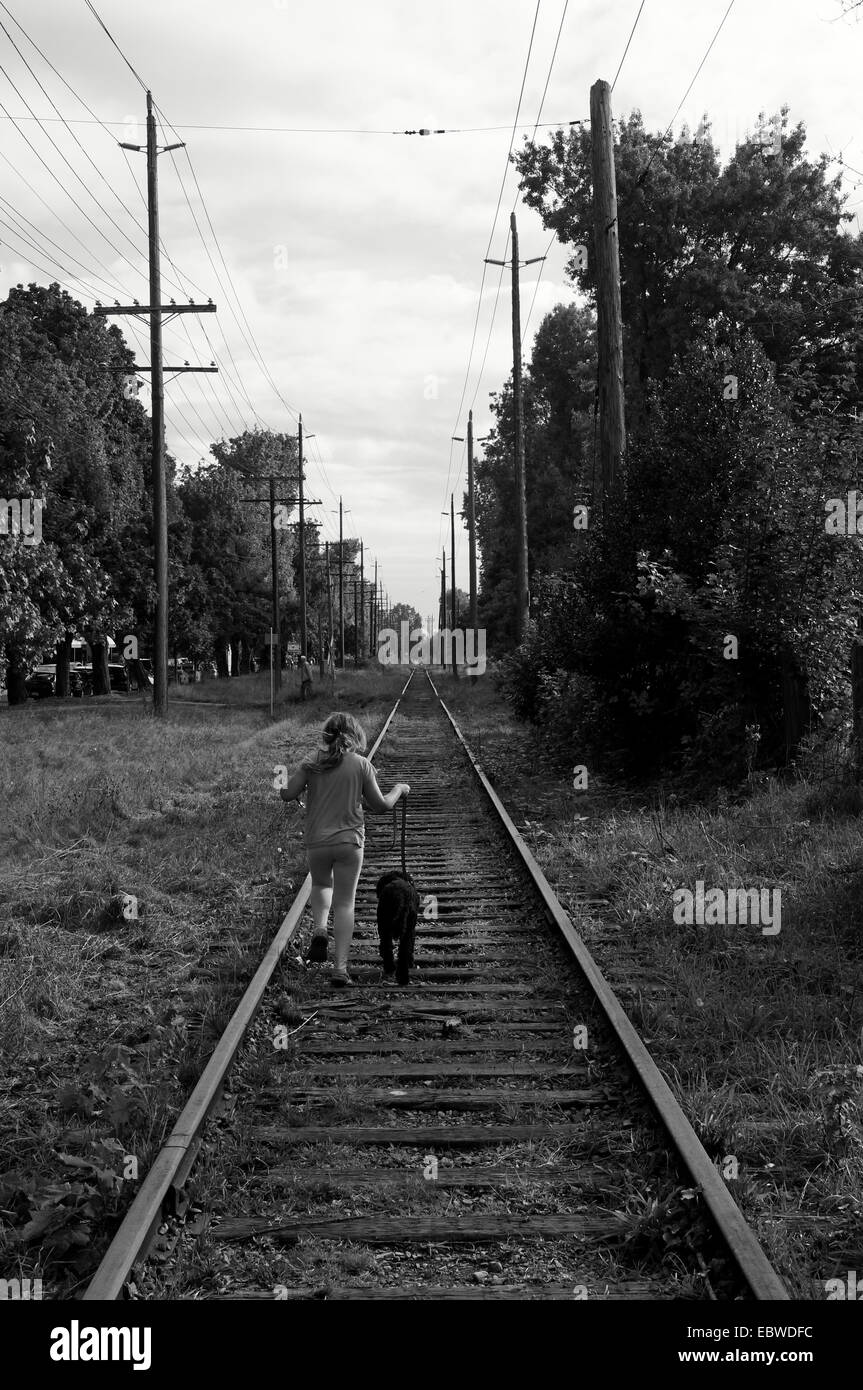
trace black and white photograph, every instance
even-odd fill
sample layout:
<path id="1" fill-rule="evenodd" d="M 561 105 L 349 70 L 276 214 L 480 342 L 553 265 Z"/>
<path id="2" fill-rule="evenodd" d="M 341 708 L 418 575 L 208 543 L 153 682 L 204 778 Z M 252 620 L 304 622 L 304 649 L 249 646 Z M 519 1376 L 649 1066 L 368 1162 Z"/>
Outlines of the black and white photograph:
<path id="1" fill-rule="evenodd" d="M 0 0 L 0 1305 L 17 1377 L 142 1373 L 162 1382 L 299 1373 L 318 1345 L 347 1368 L 372 1339 L 430 1373 L 512 1375 L 502 1337 L 514 1332 L 545 1382 L 550 1335 L 574 1338 L 572 1374 L 606 1382 L 708 1364 L 809 1367 L 825 1384 L 860 1343 L 853 1313 L 819 1305 L 863 1301 L 863 204 L 863 0 L 148 0 Z M 405 1304 L 569 1304 L 564 1326 L 553 1308 L 457 1310 L 444 1342 Z M 381 1303 L 338 1324 L 309 1304 Z"/>

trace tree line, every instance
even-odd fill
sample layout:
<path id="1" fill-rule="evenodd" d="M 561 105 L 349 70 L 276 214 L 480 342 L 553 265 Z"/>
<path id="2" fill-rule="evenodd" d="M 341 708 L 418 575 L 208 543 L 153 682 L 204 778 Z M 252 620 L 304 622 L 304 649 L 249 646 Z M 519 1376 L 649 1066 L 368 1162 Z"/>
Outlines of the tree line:
<path id="1" fill-rule="evenodd" d="M 151 467 L 151 421 L 135 394 L 125 389 L 134 359 L 117 327 L 92 314 L 57 284 L 16 286 L 0 306 L 0 494 L 6 522 L 0 535 L 0 665 L 12 704 L 26 700 L 25 679 L 46 653 L 55 652 L 58 694 L 67 694 L 72 639 L 84 638 L 92 647 L 94 694 L 108 693 L 108 637 L 122 650 L 129 634 L 137 639 L 142 657 L 151 650 L 155 601 Z M 272 610 L 270 519 L 267 483 L 252 475 L 276 474 L 280 524 L 276 532 L 279 561 L 282 652 L 288 640 L 299 638 L 299 530 L 295 515 L 298 469 L 297 440 L 291 436 L 260 430 L 212 443 L 210 459 L 184 471 L 167 455 L 169 554 L 169 650 L 197 661 L 214 660 L 222 676 L 237 675 L 249 670 L 253 655 L 264 657 Z M 319 523 L 307 519 L 304 529 L 310 653 L 317 657 L 330 636 L 327 576 Z M 359 539 L 345 536 L 342 544 L 345 650 L 349 658 L 357 654 L 359 623 L 354 622 L 354 589 L 360 581 Z M 9 506 L 24 498 L 43 499 L 39 541 L 8 523 Z M 339 635 L 339 542 L 329 544 L 334 634 Z"/>
<path id="2" fill-rule="evenodd" d="M 863 676 L 857 635 L 863 612 L 863 484 L 859 471 L 863 243 L 827 157 L 806 158 L 804 126 L 791 127 L 785 109 L 779 155 L 759 136 L 744 140 L 722 166 L 706 116 L 696 132 L 673 140 L 646 132 L 638 112 L 619 123 L 615 141 L 628 444 L 622 488 L 612 499 L 599 496 L 590 131 L 578 126 L 513 155 L 525 200 L 573 252 L 566 271 L 580 299 L 548 314 L 536 336 L 524 386 L 531 611 L 530 637 L 515 650 L 513 410 L 511 378 L 493 398 L 493 429 L 477 474 L 477 533 L 482 555 L 480 615 L 492 647 L 507 649 L 506 688 L 517 713 L 538 722 L 562 759 L 581 764 L 592 757 L 623 773 L 642 776 L 673 768 L 735 779 L 755 762 L 788 763 L 809 730 L 851 719 L 852 666 Z M 860 485 L 859 534 L 854 491 Z M 587 265 L 574 248 L 588 245 Z"/>

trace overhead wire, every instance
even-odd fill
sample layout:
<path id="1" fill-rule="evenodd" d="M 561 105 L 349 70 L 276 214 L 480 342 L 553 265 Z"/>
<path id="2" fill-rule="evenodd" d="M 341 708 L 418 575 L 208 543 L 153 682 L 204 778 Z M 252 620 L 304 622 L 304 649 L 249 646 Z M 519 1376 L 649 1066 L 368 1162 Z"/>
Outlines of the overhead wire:
<path id="1" fill-rule="evenodd" d="M 613 81 L 611 85 L 611 93 L 613 94 L 615 86 L 626 58 L 627 54 L 644 8 L 645 0 L 642 0 L 625 47 Z"/>
<path id="2" fill-rule="evenodd" d="M 516 113 L 511 132 L 504 173 L 498 194 L 496 207 L 485 255 L 487 260 L 492 246 L 507 176 L 510 166 L 510 158 L 518 124 L 542 0 L 537 0 L 522 77 Z M 488 267 L 484 263 L 479 291 L 467 366 L 453 433 L 458 429 L 467 390 L 483 300 L 483 294 Z M 453 442 L 451 438 L 449 458 L 444 494 L 444 501 L 449 491 L 449 486 L 453 463 Z M 439 520 L 438 550 L 440 550 L 441 527 Z M 501 272 L 498 288 L 498 297 L 503 276 Z"/>
<path id="3" fill-rule="evenodd" d="M 37 191 L 17 166 L 0 153 L 0 155 L 47 210 L 73 238 L 92 258 L 101 269 L 111 278 L 112 273 L 110 269 L 95 253 L 91 252 L 84 242 L 63 219 Z M 63 186 L 58 177 L 23 133 L 19 132 L 39 159 L 53 180 L 67 195 L 81 214 L 98 230 L 95 224 L 74 198 Z M 101 275 L 94 276 L 110 287 L 112 293 L 125 293 L 115 279 L 106 278 Z M 0 101 L 0 110 L 5 109 Z M 96 274 L 90 270 L 89 274 Z"/>
<path id="4" fill-rule="evenodd" d="M 91 0 L 84 0 L 88 8 L 110 41 L 142 88 L 146 91 L 148 90 L 147 85 L 137 72 L 111 33 L 106 26 L 93 5 Z"/>
<path id="5" fill-rule="evenodd" d="M 535 147 L 536 134 L 540 126 L 542 114 L 548 92 L 567 15 L 569 0 L 565 0 L 549 64 L 545 82 L 530 143 L 530 147 Z M 502 267 L 499 278 L 489 326 L 487 341 L 470 408 L 474 407 L 481 385 L 492 337 L 495 319 L 502 287 L 505 267 Z M 457 492 L 460 484 L 466 461 L 466 447 L 462 450 L 460 466 L 453 491 Z M 532 313 L 544 266 L 543 258 L 534 292 L 534 299 L 530 309 Z M 463 539 L 463 527 L 457 532 L 456 553 Z M 509 251 L 511 233 L 508 231 L 504 257 L 505 261 Z M 516 192 L 511 211 L 514 212 L 518 203 L 518 192 Z M 545 253 L 547 256 L 555 240 L 553 236 Z M 508 168 L 512 151 L 512 141 L 508 158 Z M 521 335 L 524 343 L 525 334 Z"/>
<path id="6" fill-rule="evenodd" d="M 287 412 L 298 422 L 299 414 L 284 398 L 266 364 L 250 324 L 241 303 L 229 268 L 226 261 L 205 200 L 187 147 L 184 144 L 183 149 L 188 163 L 190 172 L 215 245 L 239 310 L 248 331 L 248 336 L 243 329 L 226 293 L 228 305 L 246 343 L 250 348 L 264 376 Z M 164 117 L 164 113 L 157 107 L 160 115 L 169 129 L 176 131 L 171 122 Z M 207 249 L 208 256 L 218 277 L 218 272 Z M 184 194 L 191 210 L 191 203 L 183 185 Z M 176 168 L 176 161 L 172 150 L 172 159 Z"/>
<path id="7" fill-rule="evenodd" d="M 341 128 L 333 127 L 303 128 L 270 126 L 190 123 L 180 121 L 172 126 L 176 131 L 193 130 L 244 133 L 275 133 L 309 135 L 355 135 L 416 136 L 448 134 L 493 133 L 511 129 L 510 125 L 471 127 L 449 127 L 440 129 L 392 130 L 385 128 Z M 97 116 L 90 119 L 74 118 L 72 124 L 123 124 L 119 122 L 102 122 Z M 551 129 L 560 128 L 565 122 L 544 122 L 544 128 Z M 530 123 L 524 123 L 518 129 L 531 129 Z M 35 119 L 30 116 L 22 116 L 18 119 Z M 63 119 L 46 117 L 48 121 Z"/>
<path id="8" fill-rule="evenodd" d="M 245 397 L 253 416 L 266 428 L 266 423 L 257 411 L 251 399 L 242 382 L 242 377 L 230 347 L 230 346 L 225 338 L 225 347 L 227 352 L 231 359 L 237 384 L 241 394 Z M 87 0 L 88 6 L 92 13 L 111 41 L 113 45 L 121 55 L 131 71 L 135 72 L 135 69 L 120 47 L 113 35 L 109 32 L 96 11 L 94 7 L 90 4 L 90 0 Z M 207 246 L 199 225 L 195 216 L 194 211 L 191 206 L 191 202 L 188 197 L 185 187 L 180 180 L 184 195 L 189 206 L 193 214 L 193 218 L 205 249 L 209 258 L 218 282 L 224 291 L 224 286 L 217 272 L 217 269 Z M 228 308 L 233 312 L 233 307 L 226 291 L 225 296 Z M 210 344 L 211 350 L 213 354 L 212 360 L 218 361 L 214 349 L 212 349 L 212 344 Z M 218 248 L 218 240 L 215 236 L 215 232 L 213 231 L 214 238 Z M 190 277 L 186 277 L 189 283 L 194 284 Z M 162 248 L 164 251 L 164 244 L 162 243 L 160 237 L 160 244 L 162 244 Z M 209 213 L 208 215 L 205 205 L 205 213 L 207 213 L 208 220 L 209 222 Z M 204 331 L 209 343 L 209 338 L 204 329 Z M 137 188 L 138 187 L 137 180 L 134 180 Z M 145 90 L 148 90 L 143 82 Z M 212 229 L 212 224 L 210 221 L 211 231 Z M 239 412 L 241 417 L 242 419 L 242 412 Z M 238 327 L 241 327 L 238 320 Z M 220 254 L 221 256 L 221 248 L 219 248 Z M 140 76 L 137 80 L 141 81 Z M 173 160 L 173 151 L 171 155 Z M 174 165 L 176 170 L 176 161 Z M 201 196 L 203 205 L 203 198 L 201 194 Z M 172 267 L 177 271 L 176 270 L 176 266 Z M 191 166 L 191 159 L 190 161 L 190 168 Z M 129 165 L 131 171 L 131 166 L 129 163 Z M 179 176 L 179 170 L 177 170 L 178 174 Z M 193 178 L 194 176 L 194 169 L 193 171 Z M 139 187 L 139 194 L 141 191 Z"/>
<path id="9" fill-rule="evenodd" d="M 727 8 L 691 80 L 668 125 L 657 143 L 645 168 L 639 175 L 636 181 L 636 187 L 641 185 L 645 180 L 655 158 L 671 130 L 676 119 L 706 62 L 709 55 L 736 1 L 730 0 Z"/>
<path id="10" fill-rule="evenodd" d="M 265 360 L 254 332 L 243 307 L 219 240 L 188 149 L 183 145 L 190 172 L 215 246 L 236 303 L 236 309 L 210 252 L 172 150 L 171 156 L 184 197 L 220 288 L 224 294 L 226 304 L 254 361 L 287 413 L 298 422 L 299 414 L 284 398 Z M 266 423 L 255 407 L 245 387 L 230 346 L 225 338 L 225 347 L 232 362 L 237 382 L 255 418 L 267 429 Z M 169 120 L 157 103 L 153 104 L 161 122 L 179 138 L 177 127 Z M 316 446 L 318 465 L 331 494 L 336 495 L 326 471 L 320 449 Z M 103 28 L 132 71 L 132 66 L 113 37 L 102 23 Z M 235 310 L 238 309 L 245 325 L 245 331 Z M 98 21 L 99 16 L 88 0 L 88 4 Z"/>
<path id="11" fill-rule="evenodd" d="M 1 19 L 0 20 L 0 27 L 7 37 L 41 91 L 48 101 L 62 123 L 77 146 L 97 175 L 120 204 L 128 215 L 132 216 L 131 212 L 117 193 L 113 186 L 103 173 L 72 129 L 67 120 L 62 114 L 51 96 L 16 43 Z M 146 258 L 147 252 L 141 250 L 128 233 L 98 201 L 91 191 L 91 195 L 112 224 L 129 243 L 139 256 L 143 254 Z M 18 27 L 31 44 L 44 60 L 44 55 L 20 23 L 11 12 L 6 4 L 0 0 L 0 6 Z M 34 116 L 33 118 L 39 121 L 41 127 L 44 123 L 44 119 Z M 135 224 L 140 227 L 140 223 Z"/>
<path id="12" fill-rule="evenodd" d="M 119 258 L 127 263 L 135 274 L 146 280 L 147 276 L 116 244 L 85 210 L 53 170 L 17 122 L 13 120 L 12 124 L 50 176 L 89 224 Z M 37 121 L 40 130 L 74 177 L 103 214 L 116 226 L 119 226 L 101 203 L 87 183 L 83 180 L 66 155 L 41 122 Z M 0 63 L 0 71 L 13 89 L 27 105 L 13 79 Z M 8 35 L 7 31 L 0 20 L 0 27 Z M 0 109 L 6 111 L 5 106 L 0 102 Z M 118 228 L 124 236 L 122 228 Z"/>

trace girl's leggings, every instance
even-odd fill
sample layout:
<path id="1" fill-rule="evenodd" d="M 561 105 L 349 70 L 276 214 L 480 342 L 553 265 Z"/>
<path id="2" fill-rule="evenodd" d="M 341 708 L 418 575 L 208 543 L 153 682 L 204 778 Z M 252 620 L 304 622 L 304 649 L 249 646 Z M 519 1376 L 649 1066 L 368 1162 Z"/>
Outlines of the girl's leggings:
<path id="1" fill-rule="evenodd" d="M 307 856 L 312 879 L 311 905 L 316 933 L 326 933 L 327 921 L 332 905 L 335 943 L 335 969 L 345 971 L 354 929 L 354 914 L 355 894 L 363 863 L 363 848 L 347 843 L 329 846 L 308 848 Z"/>

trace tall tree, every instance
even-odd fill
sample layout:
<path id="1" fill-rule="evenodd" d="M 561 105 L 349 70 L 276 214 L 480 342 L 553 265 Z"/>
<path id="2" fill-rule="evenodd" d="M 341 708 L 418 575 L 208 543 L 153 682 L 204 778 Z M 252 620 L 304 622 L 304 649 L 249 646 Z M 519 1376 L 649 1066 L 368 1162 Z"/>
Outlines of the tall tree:
<path id="1" fill-rule="evenodd" d="M 863 263 L 863 241 L 842 231 L 853 218 L 843 210 L 840 176 L 827 178 L 828 156 L 810 162 L 804 155 L 806 132 L 802 124 L 791 130 L 784 110 L 781 155 L 772 154 L 761 136 L 743 141 L 722 169 L 706 116 L 694 137 L 671 139 L 646 134 L 639 112 L 620 122 L 615 151 L 628 418 L 631 428 L 641 422 L 648 379 L 662 379 L 677 354 L 721 313 L 753 333 L 777 369 L 780 385 L 805 378 L 809 398 L 831 394 L 847 375 L 847 361 L 856 360 L 854 388 L 860 393 L 862 360 L 849 346 L 858 342 L 860 268 Z M 590 250 L 592 220 L 591 137 L 587 128 L 555 132 L 547 144 L 525 147 L 515 158 L 526 200 L 567 246 L 587 245 L 586 267 L 574 250 L 567 271 L 585 293 L 595 293 L 594 266 Z"/>
<path id="2" fill-rule="evenodd" d="M 23 699 L 26 671 L 47 647 L 56 645 L 62 690 L 72 635 L 80 632 L 93 643 L 98 693 L 107 693 L 107 669 L 98 658 L 110 633 L 131 624 L 147 595 L 147 423 L 138 401 L 124 397 L 123 380 L 132 358 L 118 330 L 92 315 L 55 283 L 47 288 L 17 286 L 0 307 L 0 493 L 7 497 L 33 495 L 45 497 L 42 545 L 26 547 L 20 540 L 0 548 L 0 643 L 4 648 L 11 702 Z"/>
<path id="3" fill-rule="evenodd" d="M 593 407 L 596 365 L 595 317 L 590 309 L 570 304 L 557 306 L 540 324 L 524 379 L 526 474 L 530 575 L 553 570 L 566 561 L 572 548 L 573 505 L 591 494 Z M 478 459 L 475 472 L 477 533 L 482 562 L 479 607 L 480 620 L 496 643 L 514 641 L 515 583 L 512 559 L 516 542 L 512 394 L 509 382 L 492 401 L 494 423 L 482 457 Z"/>

